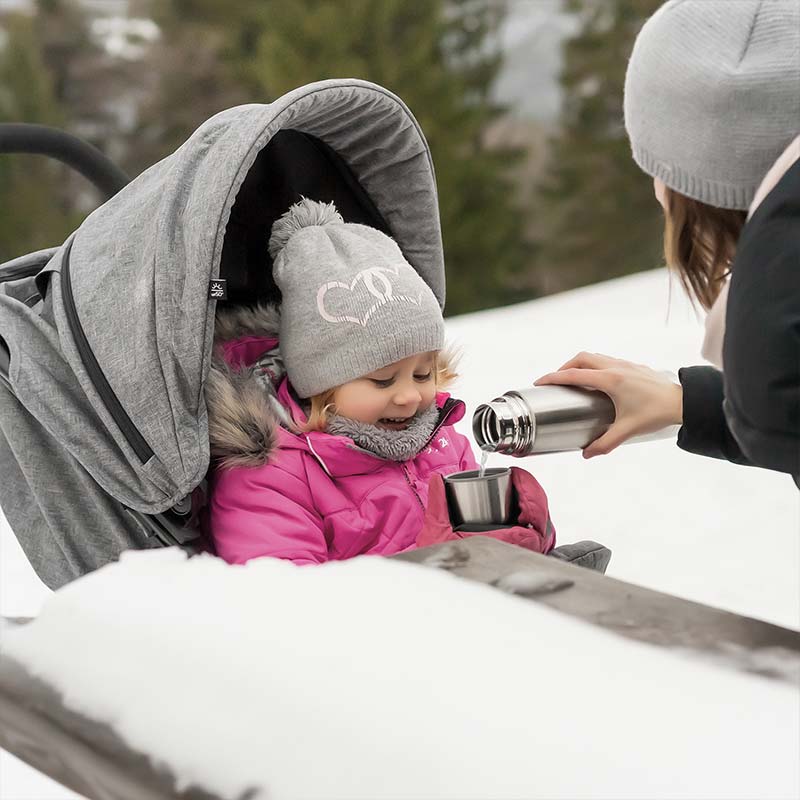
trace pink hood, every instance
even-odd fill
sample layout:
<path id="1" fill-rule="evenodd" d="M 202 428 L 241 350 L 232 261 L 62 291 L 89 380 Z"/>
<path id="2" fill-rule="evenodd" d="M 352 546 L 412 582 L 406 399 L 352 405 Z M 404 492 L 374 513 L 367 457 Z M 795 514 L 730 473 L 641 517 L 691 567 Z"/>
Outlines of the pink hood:
<path id="1" fill-rule="evenodd" d="M 288 381 L 263 354 L 277 348 L 277 314 L 262 307 L 251 312 L 230 312 L 218 321 L 219 348 L 206 387 L 212 455 L 218 466 L 212 473 L 207 523 L 218 554 L 231 563 L 243 563 L 260 555 L 286 558 L 302 564 L 347 558 L 366 553 L 389 555 L 413 547 L 423 522 L 430 476 L 477 468 L 468 440 L 451 427 L 464 416 L 464 405 L 441 392 L 435 401 L 441 410 L 440 421 L 426 448 L 412 459 L 402 463 L 387 461 L 356 446 L 351 439 L 316 431 L 305 433 L 291 431 L 286 425 L 287 418 L 301 423 L 306 416 L 293 396 Z M 274 394 L 264 388 L 273 385 Z"/>

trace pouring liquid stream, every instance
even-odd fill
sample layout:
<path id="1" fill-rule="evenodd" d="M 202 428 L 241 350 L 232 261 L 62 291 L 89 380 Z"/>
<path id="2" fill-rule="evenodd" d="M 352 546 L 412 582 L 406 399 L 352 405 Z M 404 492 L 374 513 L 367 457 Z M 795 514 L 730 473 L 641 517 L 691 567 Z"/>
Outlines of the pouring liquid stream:
<path id="1" fill-rule="evenodd" d="M 481 457 L 479 475 L 480 478 L 483 478 L 485 474 L 489 452 L 488 450 L 481 450 Z"/>

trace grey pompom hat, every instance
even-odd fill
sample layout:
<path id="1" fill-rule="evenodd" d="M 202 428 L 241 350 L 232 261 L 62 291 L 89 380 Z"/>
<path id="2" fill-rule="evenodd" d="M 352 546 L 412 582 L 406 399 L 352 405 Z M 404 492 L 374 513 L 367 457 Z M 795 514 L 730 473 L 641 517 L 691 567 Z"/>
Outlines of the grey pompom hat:
<path id="1" fill-rule="evenodd" d="M 413 355 L 443 348 L 444 326 L 441 309 L 433 291 L 406 260 L 394 240 L 370 226 L 344 222 L 334 205 L 303 198 L 274 223 L 269 242 L 275 282 L 282 292 L 280 346 L 289 379 L 300 398 L 311 397 Z"/>
<path id="2" fill-rule="evenodd" d="M 635 43 L 626 74 L 624 107 L 625 123 L 635 161 L 644 171 L 677 192 L 718 208 L 747 209 L 761 180 L 777 158 L 800 131 L 800 2 L 796 0 L 669 0 L 645 23 Z"/>

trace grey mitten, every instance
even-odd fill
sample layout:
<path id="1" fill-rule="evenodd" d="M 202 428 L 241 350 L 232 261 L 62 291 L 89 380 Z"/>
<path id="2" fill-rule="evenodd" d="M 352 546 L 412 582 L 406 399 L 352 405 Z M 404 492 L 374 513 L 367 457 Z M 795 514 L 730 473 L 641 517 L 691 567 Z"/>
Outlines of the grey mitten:
<path id="1" fill-rule="evenodd" d="M 549 555 L 582 567 L 589 568 L 604 574 L 611 558 L 612 552 L 609 548 L 592 541 L 581 541 L 571 544 L 562 545 L 554 548 Z"/>

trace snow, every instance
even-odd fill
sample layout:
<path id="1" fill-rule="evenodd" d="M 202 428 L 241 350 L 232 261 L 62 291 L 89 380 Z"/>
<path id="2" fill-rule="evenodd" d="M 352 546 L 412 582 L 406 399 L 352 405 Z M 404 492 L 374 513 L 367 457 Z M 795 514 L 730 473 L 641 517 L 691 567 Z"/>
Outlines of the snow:
<path id="1" fill-rule="evenodd" d="M 800 706 L 795 688 L 623 639 L 538 605 L 430 568 L 367 557 L 307 569 L 269 558 L 236 568 L 208 556 L 187 561 L 179 551 L 127 553 L 121 561 L 68 586 L 47 603 L 36 623 L 5 634 L 5 650 L 64 691 L 68 705 L 112 724 L 131 745 L 172 766 L 184 787 L 195 783 L 229 798 L 258 786 L 257 798 L 284 798 L 460 798 L 795 798 L 800 790 Z"/>
<path id="2" fill-rule="evenodd" d="M 40 673 L 69 690 L 68 701 L 117 724 L 131 743 L 168 759 L 183 774 L 217 788 L 266 780 L 273 796 L 470 797 L 797 797 L 800 703 L 791 688 L 622 640 L 532 604 L 413 567 L 370 558 L 306 571 L 272 561 L 234 569 L 208 559 L 184 563 L 168 553 L 141 553 L 71 585 L 54 596 L 36 579 L 4 521 L 0 518 L 0 613 L 9 616 L 40 614 L 40 620 L 18 634 L 3 633 L 3 646 L 36 664 Z M 584 461 L 577 452 L 514 461 L 535 473 L 547 491 L 560 542 L 592 538 L 614 549 L 609 575 L 793 628 L 800 628 L 800 507 L 797 490 L 787 476 L 684 454 L 670 441 L 625 446 L 607 457 Z M 670 295 L 665 271 L 659 270 L 511 307 L 447 320 L 450 338 L 463 352 L 457 393 L 470 407 L 535 380 L 584 348 L 670 370 L 698 362 L 702 326 L 677 287 Z M 12 800 L 74 797 L 0 753 L 0 796 Z M 158 664 L 158 675 L 180 675 L 174 686 L 160 687 L 145 664 Z M 511 463 L 495 454 L 489 464 Z M 469 413 L 459 426 L 469 434 Z"/>
<path id="3" fill-rule="evenodd" d="M 103 47 L 108 55 L 130 61 L 140 60 L 147 55 L 149 47 L 160 37 L 160 30 L 154 21 L 144 18 L 132 18 L 125 16 L 103 16 L 91 20 L 90 27 L 91 34 L 96 43 Z"/>

